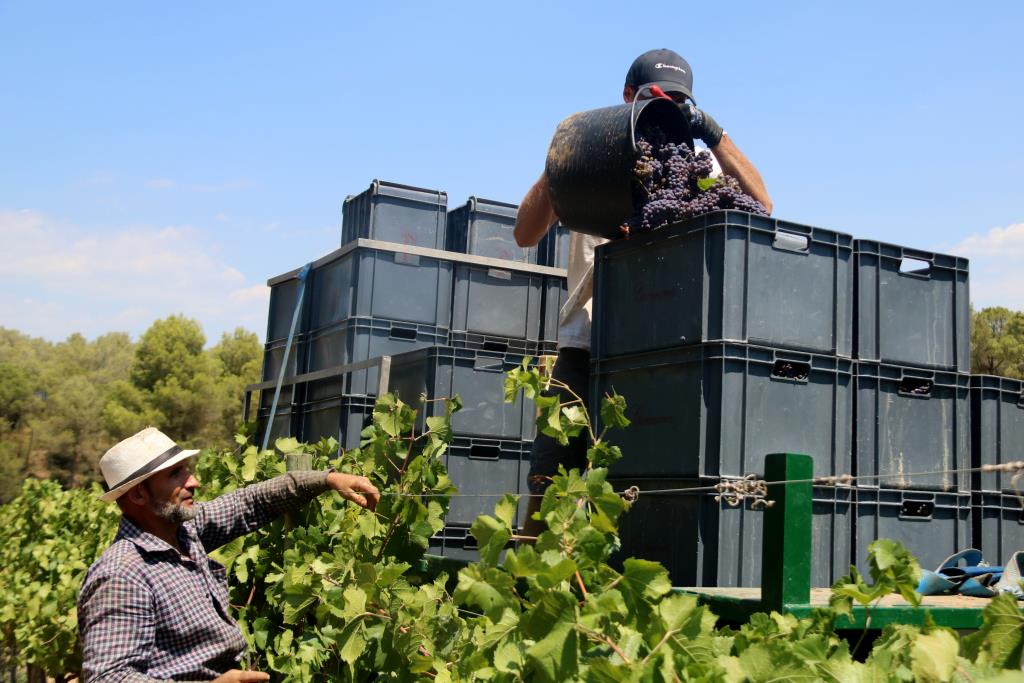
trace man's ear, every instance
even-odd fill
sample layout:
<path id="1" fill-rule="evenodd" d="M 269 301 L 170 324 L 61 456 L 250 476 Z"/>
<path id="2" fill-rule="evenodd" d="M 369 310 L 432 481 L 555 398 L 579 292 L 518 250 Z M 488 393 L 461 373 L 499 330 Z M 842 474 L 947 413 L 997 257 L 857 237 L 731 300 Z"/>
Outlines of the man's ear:
<path id="1" fill-rule="evenodd" d="M 145 482 L 141 482 L 133 487 L 120 496 L 123 498 L 129 503 L 137 505 L 144 505 L 148 503 L 150 498 L 149 491 L 145 486 Z"/>
<path id="2" fill-rule="evenodd" d="M 636 90 L 633 86 L 626 84 L 623 89 L 623 100 L 627 103 L 631 103 L 636 93 Z"/>

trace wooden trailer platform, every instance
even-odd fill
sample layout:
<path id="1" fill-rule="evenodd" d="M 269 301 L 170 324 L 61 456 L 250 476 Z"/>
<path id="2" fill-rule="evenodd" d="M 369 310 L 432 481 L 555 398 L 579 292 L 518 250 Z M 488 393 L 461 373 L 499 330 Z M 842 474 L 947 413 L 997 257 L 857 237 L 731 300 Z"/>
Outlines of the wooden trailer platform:
<path id="1" fill-rule="evenodd" d="M 817 608 L 827 607 L 831 591 L 828 587 L 811 588 L 812 460 L 809 456 L 794 454 L 774 454 L 766 457 L 765 466 L 768 496 L 775 503 L 765 511 L 762 557 L 761 588 L 683 587 L 674 590 L 695 595 L 722 619 L 739 623 L 746 622 L 752 613 L 776 611 L 806 618 Z M 961 596 L 924 596 L 918 608 L 907 602 L 896 593 L 883 597 L 869 608 L 855 605 L 850 618 L 842 617 L 837 621 L 836 628 L 847 629 L 881 628 L 889 624 L 922 624 L 927 611 L 936 624 L 956 629 L 975 629 L 981 626 L 981 612 L 989 603 L 990 599 Z"/>

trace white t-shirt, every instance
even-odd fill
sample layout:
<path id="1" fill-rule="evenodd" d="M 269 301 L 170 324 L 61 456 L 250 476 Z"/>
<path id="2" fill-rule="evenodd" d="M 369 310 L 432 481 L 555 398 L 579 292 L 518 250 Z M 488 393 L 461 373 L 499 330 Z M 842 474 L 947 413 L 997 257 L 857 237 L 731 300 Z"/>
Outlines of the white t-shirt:
<path id="1" fill-rule="evenodd" d="M 559 348 L 567 347 L 590 350 L 591 345 L 591 319 L 592 309 L 594 248 L 610 240 L 570 230 L 567 278 L 567 299 L 560 312 L 558 344 Z"/>
<path id="2" fill-rule="evenodd" d="M 567 299 L 560 312 L 558 348 L 575 348 L 591 350 L 591 335 L 594 259 L 594 248 L 610 240 L 581 233 L 570 231 L 568 268 L 567 273 Z M 710 177 L 718 177 L 721 173 L 721 166 L 712 154 L 713 169 Z M 698 146 L 697 151 L 704 149 Z"/>

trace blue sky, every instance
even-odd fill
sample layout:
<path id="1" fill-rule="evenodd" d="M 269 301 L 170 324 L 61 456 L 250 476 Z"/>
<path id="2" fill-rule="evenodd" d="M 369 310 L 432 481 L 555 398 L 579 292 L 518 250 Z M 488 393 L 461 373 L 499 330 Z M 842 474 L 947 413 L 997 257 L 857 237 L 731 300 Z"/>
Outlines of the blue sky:
<path id="1" fill-rule="evenodd" d="M 1024 53 L 1019 46 L 1024 4 L 1008 1 L 970 8 L 953 2 L 860 3 L 511 3 L 65 3 L 0 1 L 0 296 L 0 325 L 56 340 L 78 330 L 90 337 L 115 329 L 138 335 L 155 319 L 178 311 L 199 318 L 211 340 L 238 325 L 265 334 L 266 280 L 339 246 L 342 200 L 378 178 L 448 191 L 450 208 L 474 195 L 517 203 L 540 171 L 554 125 L 573 112 L 619 102 L 624 74 L 634 56 L 653 47 L 673 47 L 691 61 L 697 102 L 718 120 L 764 175 L 778 217 L 915 247 L 971 257 L 974 303 L 1024 309 L 1024 126 Z"/>

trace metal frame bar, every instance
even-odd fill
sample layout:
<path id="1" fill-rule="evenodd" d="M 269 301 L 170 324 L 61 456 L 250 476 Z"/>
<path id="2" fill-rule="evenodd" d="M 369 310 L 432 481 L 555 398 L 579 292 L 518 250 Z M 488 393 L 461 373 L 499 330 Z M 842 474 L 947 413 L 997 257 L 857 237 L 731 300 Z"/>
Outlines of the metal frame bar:
<path id="1" fill-rule="evenodd" d="M 391 356 L 386 355 L 351 364 L 333 366 L 319 370 L 286 378 L 279 383 L 283 387 L 313 381 L 328 379 L 360 370 L 377 367 L 379 371 L 377 396 L 386 393 L 390 382 Z M 251 396 L 253 392 L 275 388 L 278 384 L 278 380 L 268 380 L 248 385 L 244 388 L 243 410 L 243 420 L 248 422 L 251 406 Z"/>

